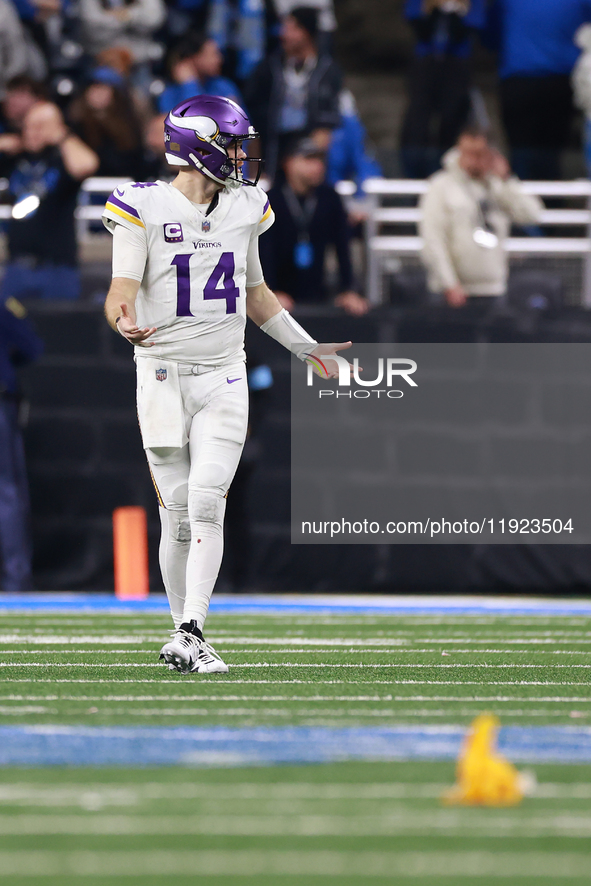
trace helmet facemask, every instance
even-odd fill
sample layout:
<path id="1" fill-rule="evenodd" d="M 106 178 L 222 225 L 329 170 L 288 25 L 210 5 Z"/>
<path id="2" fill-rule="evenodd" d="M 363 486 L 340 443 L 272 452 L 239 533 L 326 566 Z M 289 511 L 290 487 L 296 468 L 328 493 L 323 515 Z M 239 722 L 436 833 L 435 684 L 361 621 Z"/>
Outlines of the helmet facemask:
<path id="1" fill-rule="evenodd" d="M 236 187 L 244 184 L 256 186 L 261 176 L 263 161 L 261 157 L 248 157 L 248 142 L 259 138 L 259 134 L 250 126 L 251 132 L 245 135 L 232 136 L 220 133 L 214 141 L 224 149 L 228 160 L 219 171 L 227 175 L 224 184 L 230 187 Z M 244 166 L 257 163 L 255 178 L 251 179 L 244 176 Z M 240 148 L 247 156 L 241 159 L 237 155 Z"/>

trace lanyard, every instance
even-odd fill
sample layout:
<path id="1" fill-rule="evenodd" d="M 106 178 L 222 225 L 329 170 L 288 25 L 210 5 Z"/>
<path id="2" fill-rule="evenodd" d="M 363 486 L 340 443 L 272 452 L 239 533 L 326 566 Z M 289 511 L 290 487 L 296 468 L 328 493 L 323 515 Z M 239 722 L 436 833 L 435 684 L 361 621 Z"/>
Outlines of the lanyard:
<path id="1" fill-rule="evenodd" d="M 282 188 L 288 209 L 298 229 L 299 235 L 299 240 L 309 241 L 309 229 L 311 222 L 316 210 L 318 201 L 315 193 L 311 193 L 304 201 L 303 205 L 289 186 L 285 185 Z"/>
<path id="2" fill-rule="evenodd" d="M 484 182 L 482 183 L 485 193 L 482 197 L 477 193 L 474 187 L 468 180 L 463 183 L 464 189 L 476 203 L 477 209 L 477 225 L 484 230 L 492 233 L 496 233 L 491 221 L 490 214 L 497 206 L 488 183 Z"/>

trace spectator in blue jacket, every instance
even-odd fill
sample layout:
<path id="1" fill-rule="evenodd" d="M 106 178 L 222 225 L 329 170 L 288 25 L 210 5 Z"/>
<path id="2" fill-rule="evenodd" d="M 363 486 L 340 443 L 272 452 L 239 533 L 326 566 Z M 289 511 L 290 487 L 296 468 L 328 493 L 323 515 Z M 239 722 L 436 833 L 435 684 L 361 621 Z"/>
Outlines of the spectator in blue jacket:
<path id="1" fill-rule="evenodd" d="M 579 55 L 579 48 L 573 43 L 575 33 L 580 26 L 591 19 L 591 0 L 494 0 L 491 12 L 490 35 L 499 51 L 500 92 L 503 120 L 510 148 L 511 165 L 521 179 L 556 179 L 560 177 L 560 153 L 568 145 L 573 113 L 572 91 L 570 75 Z"/>
<path id="2" fill-rule="evenodd" d="M 265 54 L 267 38 L 267 10 L 265 0 L 210 0 L 209 12 L 206 29 L 209 36 L 215 40 L 223 54 L 229 69 L 240 83 L 244 83 Z"/>
<path id="3" fill-rule="evenodd" d="M 200 35 L 188 35 L 172 50 L 169 65 L 172 83 L 164 89 L 158 99 L 158 110 L 162 113 L 166 113 L 181 102 L 195 95 L 206 94 L 224 96 L 242 105 L 242 98 L 236 85 L 230 80 L 221 76 L 223 57 L 215 41 Z"/>
<path id="4" fill-rule="evenodd" d="M 19 392 L 16 373 L 17 366 L 36 360 L 43 350 L 43 345 L 26 319 L 26 310 L 16 299 L 10 298 L 0 303 L 0 533 L 1 589 L 7 593 L 31 590 L 31 548 L 29 532 L 29 497 L 22 437 L 19 425 Z"/>
<path id="5" fill-rule="evenodd" d="M 402 129 L 401 144 L 402 165 L 408 177 L 427 177 L 438 169 L 442 155 L 455 144 L 469 117 L 471 106 L 471 81 L 470 58 L 476 34 L 484 28 L 486 23 L 486 0 L 406 0 L 405 15 L 416 34 L 415 57 L 410 69 L 408 82 L 409 102 Z"/>
<path id="6" fill-rule="evenodd" d="M 354 97 L 349 90 L 343 89 L 339 97 L 339 107 L 341 115 L 341 125 L 332 132 L 332 136 L 327 156 L 327 182 L 332 185 L 341 180 L 353 180 L 357 185 L 358 192 L 362 190 L 363 182 L 368 178 L 382 175 L 381 167 L 367 146 L 367 134 L 358 114 Z"/>

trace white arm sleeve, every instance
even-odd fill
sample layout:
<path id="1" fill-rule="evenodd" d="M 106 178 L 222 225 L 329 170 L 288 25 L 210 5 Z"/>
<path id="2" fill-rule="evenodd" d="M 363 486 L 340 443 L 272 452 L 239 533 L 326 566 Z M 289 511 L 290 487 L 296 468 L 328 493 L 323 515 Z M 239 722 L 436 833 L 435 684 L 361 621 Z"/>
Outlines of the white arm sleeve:
<path id="1" fill-rule="evenodd" d="M 141 282 L 143 278 L 148 252 L 146 233 L 145 229 L 138 227 L 131 230 L 117 223 L 113 232 L 112 276 L 132 279 Z"/>
<path id="2" fill-rule="evenodd" d="M 246 287 L 254 287 L 260 285 L 264 280 L 264 276 L 259 254 L 259 247 L 258 232 L 254 231 L 250 238 L 247 255 L 246 282 Z"/>
<path id="3" fill-rule="evenodd" d="M 285 347 L 304 362 L 312 346 L 318 344 L 294 319 L 288 311 L 283 309 L 260 326 L 261 330 L 268 334 Z"/>

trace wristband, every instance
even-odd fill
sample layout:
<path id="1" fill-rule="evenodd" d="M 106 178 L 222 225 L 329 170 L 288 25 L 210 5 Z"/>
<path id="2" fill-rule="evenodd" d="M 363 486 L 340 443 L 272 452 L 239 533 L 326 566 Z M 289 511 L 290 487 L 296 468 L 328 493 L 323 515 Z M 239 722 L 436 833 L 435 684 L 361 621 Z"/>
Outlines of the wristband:
<path id="1" fill-rule="evenodd" d="M 121 314 L 120 316 L 115 319 L 115 323 L 117 331 L 124 337 L 128 340 L 127 337 L 120 327 L 119 322 L 122 318 Z"/>
<path id="2" fill-rule="evenodd" d="M 281 311 L 262 324 L 260 329 L 273 338 L 293 353 L 299 359 L 304 362 L 311 346 L 318 345 L 316 341 L 298 324 L 287 310 L 283 309 Z"/>

